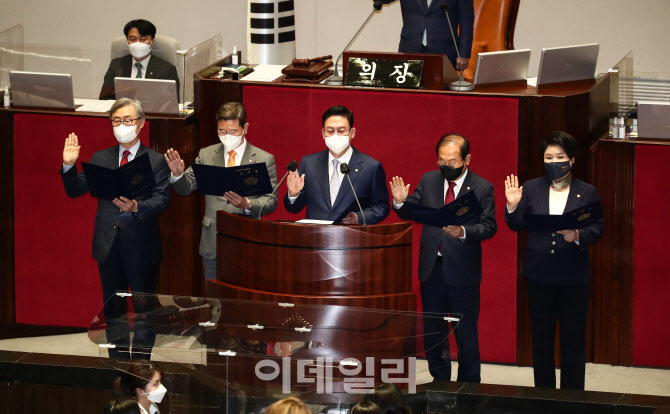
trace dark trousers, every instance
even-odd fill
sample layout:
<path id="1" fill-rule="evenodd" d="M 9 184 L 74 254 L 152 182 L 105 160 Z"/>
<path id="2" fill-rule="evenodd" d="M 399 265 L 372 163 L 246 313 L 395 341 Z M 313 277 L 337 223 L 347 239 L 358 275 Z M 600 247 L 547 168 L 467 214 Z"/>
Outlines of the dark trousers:
<path id="1" fill-rule="evenodd" d="M 590 291 L 590 284 L 574 286 L 565 286 L 542 284 L 525 279 L 527 283 L 532 333 L 532 346 L 535 387 L 543 387 L 556 388 L 555 361 L 555 339 L 557 319 L 560 325 L 561 359 L 560 388 L 583 390 L 585 379 L 586 337 L 588 306 Z"/>
<path id="2" fill-rule="evenodd" d="M 133 292 L 153 294 L 157 288 L 159 269 L 159 264 L 155 263 L 144 265 L 139 265 L 128 260 L 121 255 L 123 239 L 117 235 L 105 262 L 98 263 L 103 293 L 104 313 L 107 326 L 106 330 L 107 342 L 117 346 L 108 350 L 110 358 L 125 359 L 131 359 L 130 342 L 130 328 L 127 316 L 127 304 L 128 298 L 116 296 L 116 291 L 129 291 Z M 152 348 L 155 341 L 156 333 L 150 318 L 151 312 L 156 306 L 155 298 L 150 296 L 133 295 L 132 300 L 135 314 L 132 359 L 150 359 Z"/>
<path id="3" fill-rule="evenodd" d="M 453 330 L 458 347 L 458 360 L 459 364 L 457 381 L 479 383 L 481 379 L 481 367 L 478 338 L 478 323 L 480 304 L 480 292 L 479 285 L 470 287 L 459 287 L 447 286 L 442 275 L 442 264 L 439 260 L 435 265 L 429 279 L 421 285 L 421 294 L 424 317 L 424 347 L 429 366 L 429 370 L 434 379 L 440 381 L 449 381 L 451 377 L 451 362 L 448 337 L 451 331 L 449 323 L 441 318 L 447 314 L 459 314 L 463 317 Z"/>

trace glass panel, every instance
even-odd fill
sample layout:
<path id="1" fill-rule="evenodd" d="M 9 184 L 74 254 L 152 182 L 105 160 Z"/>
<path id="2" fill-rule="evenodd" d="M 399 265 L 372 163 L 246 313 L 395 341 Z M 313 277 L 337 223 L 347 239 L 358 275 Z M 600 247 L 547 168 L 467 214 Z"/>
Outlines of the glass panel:
<path id="1" fill-rule="evenodd" d="M 183 102 L 193 102 L 194 98 L 193 85 L 193 78 L 194 74 L 221 59 L 228 54 L 223 48 L 223 39 L 221 33 L 202 43 L 184 51 L 182 59 L 184 77 Z"/>
<path id="2" fill-rule="evenodd" d="M 104 306 L 90 325 L 89 338 L 100 347 L 100 356 L 105 363 L 123 372 L 134 372 L 138 360 L 151 358 L 162 369 L 168 391 L 170 410 L 199 407 L 225 409 L 229 412 L 257 412 L 279 398 L 290 395 L 297 396 L 313 406 L 313 412 L 359 401 L 381 383 L 394 383 L 407 394 L 416 393 L 416 374 L 422 371 L 416 367 L 416 358 L 422 350 L 416 322 L 429 319 L 444 320 L 444 316 L 419 315 L 414 312 L 399 312 L 329 305 L 305 305 L 285 303 L 198 298 L 118 292 Z M 447 315 L 451 324 L 444 323 L 446 332 L 439 333 L 446 342 L 460 319 L 460 315 Z M 174 378 L 178 374 L 187 376 L 191 382 L 188 389 L 182 388 Z"/>
<path id="3" fill-rule="evenodd" d="M 0 33 L 0 89 L 4 92 L 5 87 L 10 85 L 9 78 L 9 71 L 14 70 L 24 70 L 24 61 L 23 57 L 24 45 L 24 31 L 22 25 L 17 25 Z"/>

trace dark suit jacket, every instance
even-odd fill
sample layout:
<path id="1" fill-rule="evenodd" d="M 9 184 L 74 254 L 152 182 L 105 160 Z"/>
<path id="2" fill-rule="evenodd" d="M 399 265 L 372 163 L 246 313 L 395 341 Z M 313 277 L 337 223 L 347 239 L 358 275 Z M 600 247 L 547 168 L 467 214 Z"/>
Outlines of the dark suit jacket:
<path id="1" fill-rule="evenodd" d="M 526 246 L 526 253 L 524 271 L 524 275 L 529 279 L 537 282 L 562 285 L 578 285 L 588 283 L 591 278 L 589 255 L 588 248 L 602 235 L 605 223 L 601 220 L 596 224 L 579 230 L 580 244 L 566 242 L 561 234 L 529 231 Z M 529 181 L 523 185 L 522 199 L 516 209 L 510 214 L 505 206 L 505 219 L 510 229 L 517 231 L 524 229 L 524 214 L 549 214 L 549 201 L 550 179 L 547 175 Z M 600 203 L 596 188 L 589 184 L 573 177 L 564 213 L 571 211 L 594 202 Z"/>
<path id="2" fill-rule="evenodd" d="M 121 237 L 122 255 L 138 265 L 156 263 L 162 260 L 161 238 L 158 218 L 160 213 L 167 209 L 169 200 L 169 170 L 163 155 L 141 145 L 135 157 L 148 153 L 157 186 L 153 189 L 152 194 L 136 198 L 138 206 L 138 214 L 121 213 L 118 207 L 108 200 L 98 199 L 98 206 L 95 222 L 92 249 L 92 255 L 97 262 L 105 262 L 115 237 Z M 77 173 L 77 169 L 75 165 L 65 173 L 61 174 L 66 193 L 70 197 L 74 198 L 85 194 L 89 190 L 84 172 Z M 119 166 L 119 145 L 96 152 L 91 158 L 90 163 L 116 170 Z M 121 231 L 117 230 L 119 224 L 121 224 Z"/>
<path id="3" fill-rule="evenodd" d="M 104 82 L 99 97 L 100 100 L 111 99 L 115 99 L 114 80 L 115 77 L 131 77 L 132 65 L 132 55 L 128 55 L 112 60 L 104 77 Z M 147 67 L 145 78 L 150 79 L 176 80 L 177 96 L 179 100 L 179 81 L 177 71 L 174 65 L 167 62 L 152 54 Z"/>
<path id="4" fill-rule="evenodd" d="M 481 282 L 482 272 L 482 256 L 481 241 L 493 237 L 497 230 L 493 187 L 491 183 L 469 170 L 456 198 L 459 198 L 470 192 L 474 192 L 483 210 L 481 216 L 463 225 L 466 232 L 466 237 L 464 241 L 450 236 L 437 227 L 424 225 L 420 240 L 419 263 L 419 280 L 423 282 L 427 281 L 435 264 L 437 253 L 441 243 L 443 257 L 442 266 L 446 284 L 450 286 L 476 286 Z M 406 202 L 412 202 L 435 208 L 441 208 L 444 204 L 444 190 L 445 180 L 439 169 L 424 174 L 413 194 L 408 197 Z M 405 204 L 399 209 L 395 210 L 402 219 L 412 220 L 411 210 Z"/>
<path id="5" fill-rule="evenodd" d="M 457 55 L 451 33 L 446 16 L 440 6 L 443 0 L 433 0 L 429 7 L 426 0 L 400 0 L 403 18 L 403 24 L 398 51 L 406 53 L 416 53 L 421 51 L 424 31 L 427 31 L 427 48 L 426 53 L 446 54 L 452 63 L 455 64 Z M 474 13 L 473 0 L 447 0 L 449 15 L 460 53 L 461 57 L 469 58 L 471 53 L 474 25 Z M 382 0 L 386 4 L 391 3 L 397 0 Z"/>
<path id="6" fill-rule="evenodd" d="M 346 210 L 355 200 L 346 176 L 342 182 L 335 203 L 331 207 L 328 168 L 328 150 L 320 152 L 308 155 L 301 160 L 298 170 L 299 174 L 305 174 L 305 186 L 293 204 L 289 202 L 288 191 L 283 202 L 288 212 L 297 213 L 307 206 L 306 219 L 334 220 Z M 349 162 L 350 170 L 349 176 L 359 199 L 366 197 L 370 199 L 369 206 L 363 209 L 367 224 L 375 224 L 380 222 L 390 214 L 389 198 L 384 169 L 380 162 L 354 149 L 353 154 Z M 356 211 L 361 225 L 363 221 L 360 212 Z"/>

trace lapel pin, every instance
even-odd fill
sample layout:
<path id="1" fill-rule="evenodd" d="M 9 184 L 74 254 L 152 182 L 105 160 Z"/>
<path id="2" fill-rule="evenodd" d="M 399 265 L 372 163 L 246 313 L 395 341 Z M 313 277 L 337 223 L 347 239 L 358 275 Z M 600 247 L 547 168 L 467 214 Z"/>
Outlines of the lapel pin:
<path id="1" fill-rule="evenodd" d="M 360 170 L 356 169 L 355 168 L 355 172 L 358 172 Z"/>
<path id="2" fill-rule="evenodd" d="M 468 187 L 467 186 L 467 190 L 470 190 L 472 188 Z"/>
<path id="3" fill-rule="evenodd" d="M 580 198 L 580 194 L 577 194 L 577 198 Z"/>
<path id="4" fill-rule="evenodd" d="M 250 158 L 249 163 L 253 163 L 253 159 L 251 159 Z"/>

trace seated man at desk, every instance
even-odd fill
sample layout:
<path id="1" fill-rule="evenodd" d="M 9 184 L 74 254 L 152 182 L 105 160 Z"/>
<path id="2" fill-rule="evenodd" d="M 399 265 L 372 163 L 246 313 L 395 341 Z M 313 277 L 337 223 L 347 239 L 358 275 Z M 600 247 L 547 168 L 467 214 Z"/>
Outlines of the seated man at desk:
<path id="1" fill-rule="evenodd" d="M 176 80 L 177 95 L 179 98 L 179 80 L 175 66 L 156 56 L 152 56 L 151 52 L 156 34 L 156 27 L 148 20 L 137 19 L 125 24 L 124 31 L 128 44 L 129 54 L 112 60 L 104 77 L 104 82 L 99 96 L 99 100 L 115 99 L 114 77 L 122 77 Z"/>
<path id="2" fill-rule="evenodd" d="M 297 171 L 289 172 L 287 179 L 288 190 L 284 202 L 286 208 L 289 212 L 298 213 L 307 205 L 306 219 L 334 221 L 356 202 L 351 187 L 340 170 L 340 164 L 347 163 L 351 169 L 349 175 L 357 196 L 361 201 L 366 224 L 375 224 L 381 222 L 390 212 L 388 193 L 385 183 L 385 172 L 380 162 L 354 149 L 351 145 L 355 133 L 353 112 L 342 106 L 333 106 L 324 113 L 322 119 L 322 135 L 328 149 L 303 157 Z M 350 225 L 363 224 L 364 220 L 357 208 L 345 217 L 341 223 Z"/>
<path id="3" fill-rule="evenodd" d="M 217 122 L 217 133 L 221 142 L 201 149 L 194 163 L 224 167 L 230 167 L 258 163 L 266 164 L 272 187 L 277 187 L 277 179 L 274 155 L 250 144 L 246 138 L 249 125 L 244 107 L 239 102 L 228 102 L 220 107 L 216 114 Z M 229 190 L 223 197 L 211 195 L 205 195 L 206 205 L 199 251 L 203 261 L 205 279 L 216 279 L 216 211 L 223 210 L 230 213 L 243 214 L 257 219 L 260 214 L 269 214 L 276 209 L 276 195 L 267 195 L 243 197 Z M 178 195 L 186 196 L 199 188 L 192 167 L 185 169 L 185 165 L 178 152 L 170 147 L 164 156 L 171 171 L 170 182 Z"/>

